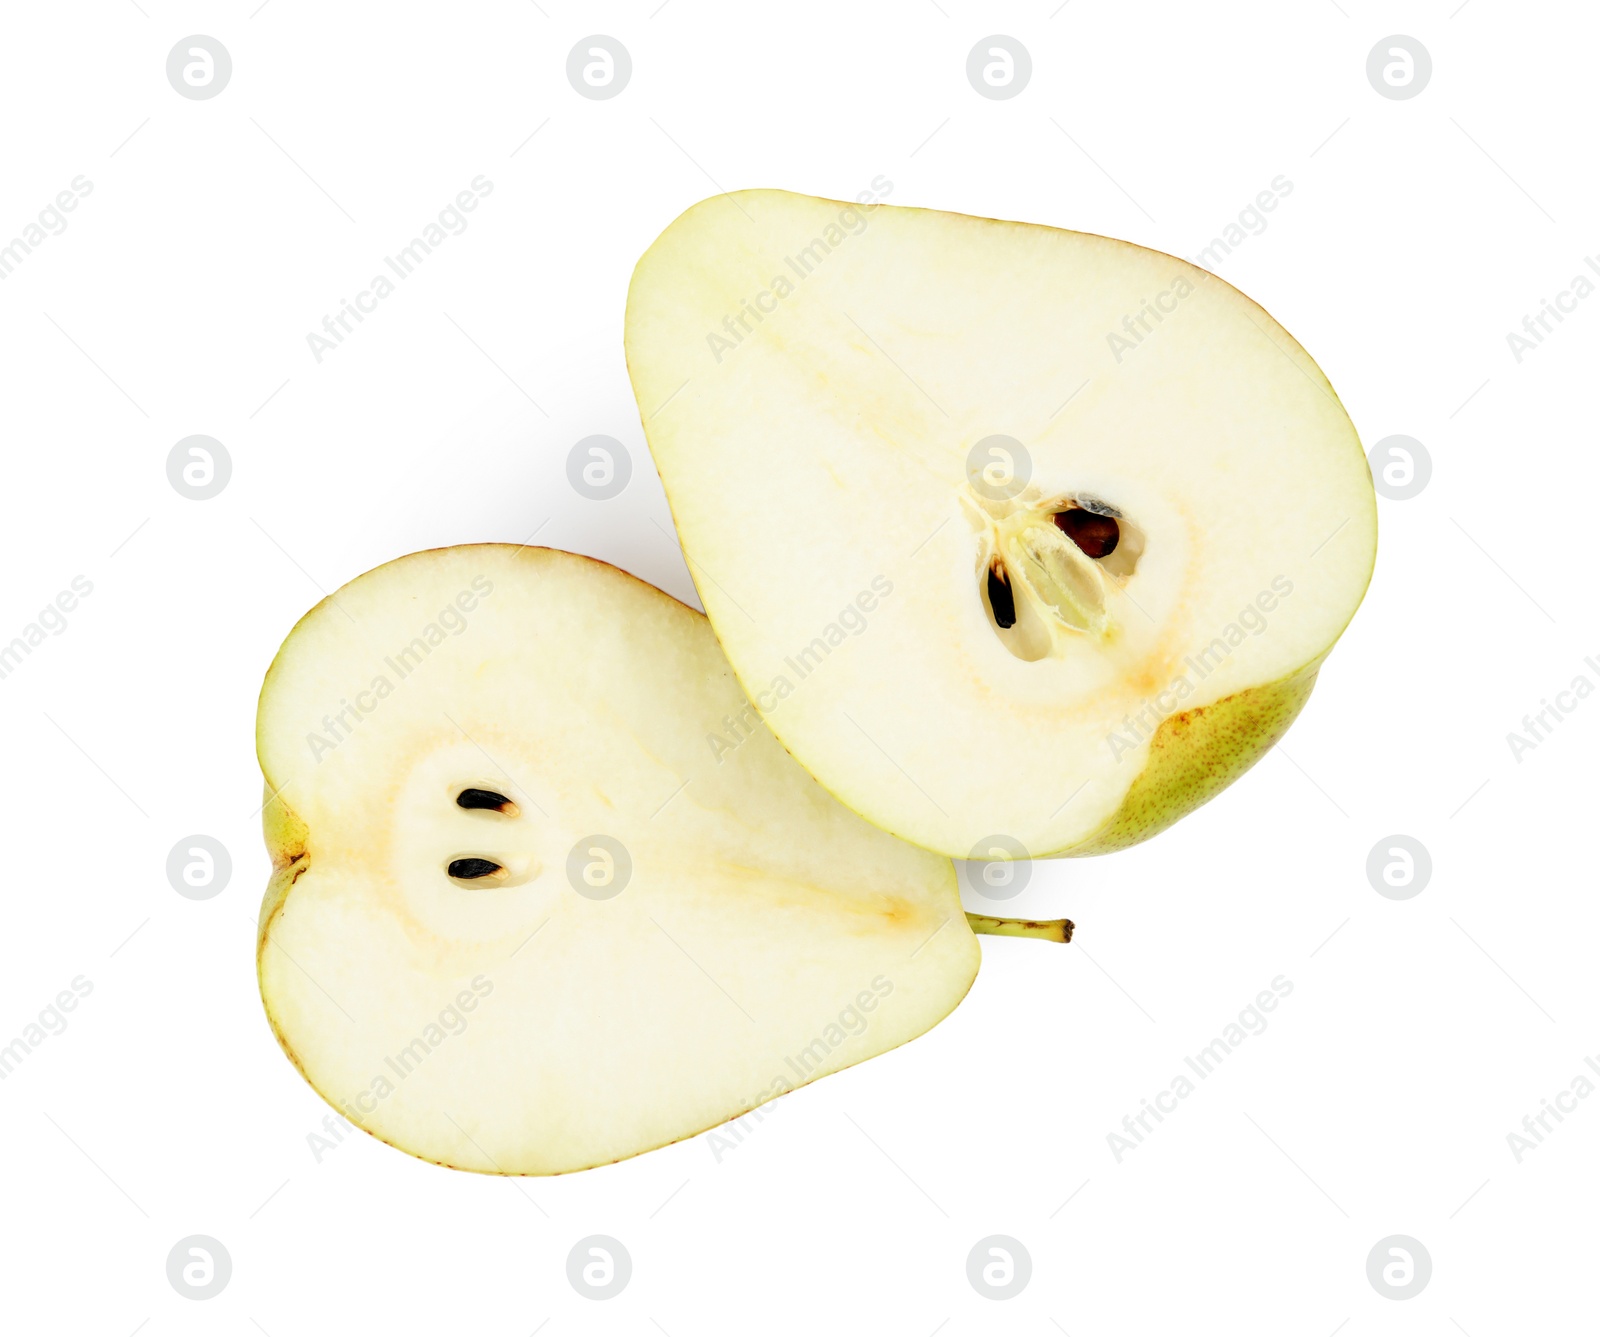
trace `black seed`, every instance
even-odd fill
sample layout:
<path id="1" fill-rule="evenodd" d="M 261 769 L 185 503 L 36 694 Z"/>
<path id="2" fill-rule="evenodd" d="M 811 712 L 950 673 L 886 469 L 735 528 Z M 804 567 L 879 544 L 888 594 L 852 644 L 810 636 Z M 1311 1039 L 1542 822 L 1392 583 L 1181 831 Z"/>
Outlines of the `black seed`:
<path id="1" fill-rule="evenodd" d="M 1070 509 L 1053 515 L 1054 523 L 1088 556 L 1096 559 L 1108 556 L 1116 549 L 1120 536 L 1120 529 L 1116 520 L 1112 516 L 1084 509 Z"/>
<path id="2" fill-rule="evenodd" d="M 1014 597 L 1002 566 L 996 564 L 990 567 L 987 578 L 987 592 L 990 604 L 997 626 L 1002 629 L 1008 629 L 1016 623 Z"/>
<path id="3" fill-rule="evenodd" d="M 480 878 L 502 872 L 502 866 L 490 860 L 479 858 L 464 858 L 452 861 L 448 866 L 448 875 L 453 878 L 468 880 Z"/>
<path id="4" fill-rule="evenodd" d="M 511 814 L 516 814 L 516 805 L 505 796 L 495 791 L 473 788 L 466 788 L 458 796 L 456 802 L 462 809 L 491 810 Z"/>

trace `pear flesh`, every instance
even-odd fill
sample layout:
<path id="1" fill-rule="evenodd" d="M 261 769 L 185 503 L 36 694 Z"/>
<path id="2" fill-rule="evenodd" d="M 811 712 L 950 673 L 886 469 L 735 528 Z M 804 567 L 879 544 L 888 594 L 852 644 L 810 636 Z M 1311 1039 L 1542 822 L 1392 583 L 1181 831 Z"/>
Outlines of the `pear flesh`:
<path id="1" fill-rule="evenodd" d="M 1176 258 L 1109 238 L 920 209 L 856 205 L 763 189 L 710 198 L 675 220 L 636 266 L 625 320 L 628 364 L 648 439 L 707 613 L 745 690 L 790 752 L 850 807 L 906 839 L 958 858 L 1101 853 L 1147 838 L 1219 792 L 1280 738 L 1308 696 L 1318 667 L 1361 601 L 1374 561 L 1377 519 L 1371 478 L 1357 435 L 1320 369 L 1280 325 L 1230 285 Z"/>
<path id="2" fill-rule="evenodd" d="M 827 794 L 753 717 L 704 617 L 615 567 L 551 550 L 485 544 L 412 554 L 359 577 L 309 612 L 279 649 L 260 696 L 257 749 L 267 785 L 266 831 L 275 869 L 262 911 L 257 962 L 263 1003 L 282 1047 L 313 1087 L 355 1125 L 413 1155 L 462 1170 L 543 1175 L 606 1164 L 698 1133 L 800 1085 L 900 1045 L 937 1024 L 967 993 L 980 960 L 948 861 L 880 832 Z"/>

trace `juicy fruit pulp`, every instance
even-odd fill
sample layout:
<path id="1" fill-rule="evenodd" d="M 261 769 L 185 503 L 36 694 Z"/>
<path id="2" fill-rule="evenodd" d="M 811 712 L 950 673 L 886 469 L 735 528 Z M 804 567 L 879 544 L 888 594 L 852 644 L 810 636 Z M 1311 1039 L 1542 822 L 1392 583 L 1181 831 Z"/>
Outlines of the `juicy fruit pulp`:
<path id="1" fill-rule="evenodd" d="M 1264 311 L 1221 280 L 1172 257 L 1108 238 L 918 209 L 856 206 L 771 190 L 707 199 L 674 222 L 639 262 L 630 290 L 626 334 L 629 368 L 648 437 L 705 608 L 744 688 L 791 753 L 852 808 L 914 842 L 961 858 L 1017 843 L 1031 855 L 1101 853 L 1150 836 L 1219 791 L 1276 741 L 1307 698 L 1319 664 L 1357 607 L 1373 567 L 1377 521 L 1370 475 L 1355 432 L 1315 363 Z"/>
<path id="2" fill-rule="evenodd" d="M 878 831 L 832 798 L 754 720 L 703 616 L 606 564 L 550 550 L 485 545 L 412 554 L 359 577 L 307 614 L 284 643 L 261 690 L 257 747 L 267 786 L 266 830 L 275 870 L 262 910 L 258 962 L 262 997 L 280 1043 L 314 1088 L 360 1127 L 412 1154 L 460 1169 L 519 1174 L 555 1173 L 607 1163 L 697 1133 L 799 1085 L 899 1045 L 933 1026 L 964 997 L 979 963 L 949 862 Z M 753 726 L 730 753 L 715 754 L 706 739 L 743 715 Z"/>

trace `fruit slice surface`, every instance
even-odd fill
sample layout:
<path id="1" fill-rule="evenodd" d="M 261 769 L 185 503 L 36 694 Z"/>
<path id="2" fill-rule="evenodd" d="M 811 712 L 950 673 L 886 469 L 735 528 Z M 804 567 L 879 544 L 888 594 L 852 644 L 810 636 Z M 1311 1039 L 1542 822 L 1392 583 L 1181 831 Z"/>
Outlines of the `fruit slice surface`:
<path id="1" fill-rule="evenodd" d="M 486 544 L 412 554 L 359 577 L 307 614 L 280 648 L 261 693 L 257 747 L 269 794 L 265 824 L 276 871 L 263 906 L 258 961 L 262 997 L 280 1043 L 314 1088 L 360 1127 L 418 1157 L 475 1171 L 539 1174 L 593 1167 L 692 1135 L 799 1085 L 903 1043 L 935 1024 L 965 995 L 979 962 L 948 861 L 887 836 L 838 803 L 783 751 L 746 703 L 703 616 L 635 578 L 590 558 Z"/>
<path id="2" fill-rule="evenodd" d="M 789 751 L 849 806 L 911 841 L 958 857 L 1100 853 L 1144 839 L 1206 800 L 1250 766 L 1288 727 L 1366 588 L 1375 555 L 1377 510 L 1359 439 L 1319 368 L 1277 322 L 1228 284 L 1181 260 L 1109 238 L 919 209 L 859 206 L 764 189 L 705 200 L 672 223 L 637 265 L 625 330 L 629 366 L 645 429 L 706 609 L 741 682 Z"/>

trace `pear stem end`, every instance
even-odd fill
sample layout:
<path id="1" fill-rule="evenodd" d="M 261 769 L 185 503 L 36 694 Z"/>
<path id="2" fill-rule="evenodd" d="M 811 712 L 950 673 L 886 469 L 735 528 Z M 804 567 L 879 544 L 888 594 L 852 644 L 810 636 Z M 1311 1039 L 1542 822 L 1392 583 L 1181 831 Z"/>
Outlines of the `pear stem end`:
<path id="1" fill-rule="evenodd" d="M 966 917 L 970 927 L 975 934 L 1029 938 L 1066 944 L 1071 941 L 1075 925 L 1070 919 L 1036 920 L 999 917 L 967 912 Z"/>

